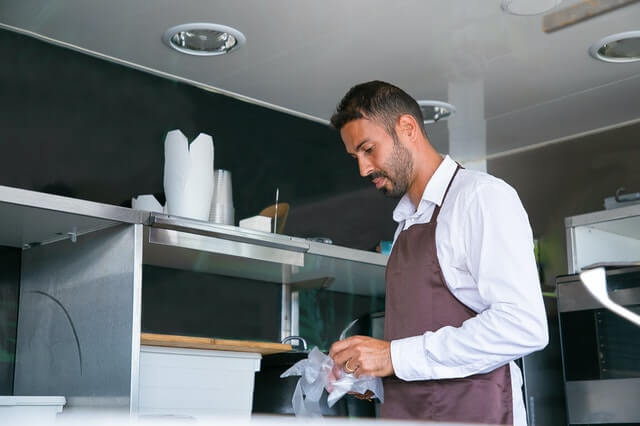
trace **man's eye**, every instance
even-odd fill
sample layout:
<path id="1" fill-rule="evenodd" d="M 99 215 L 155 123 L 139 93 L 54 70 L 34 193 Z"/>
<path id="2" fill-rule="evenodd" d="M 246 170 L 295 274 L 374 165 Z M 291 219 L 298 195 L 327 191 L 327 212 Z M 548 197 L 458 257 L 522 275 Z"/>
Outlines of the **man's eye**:
<path id="1" fill-rule="evenodd" d="M 368 154 L 372 152 L 373 151 L 373 147 L 368 147 L 370 148 L 365 149 L 365 153 L 369 153 Z"/>

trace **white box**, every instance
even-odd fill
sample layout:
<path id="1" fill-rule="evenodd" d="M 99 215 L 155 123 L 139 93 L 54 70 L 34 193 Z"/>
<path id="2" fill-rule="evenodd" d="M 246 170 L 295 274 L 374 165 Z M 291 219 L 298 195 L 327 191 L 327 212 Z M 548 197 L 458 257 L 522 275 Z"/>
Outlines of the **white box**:
<path id="1" fill-rule="evenodd" d="M 255 353 L 163 347 L 157 347 L 142 345 L 140 354 L 139 415 L 183 416 L 200 417 L 221 416 L 250 416 L 252 408 L 255 372 L 260 370 L 261 354 Z"/>
<path id="2" fill-rule="evenodd" d="M 270 217 L 262 216 L 258 215 L 260 216 L 255 216 L 243 219 L 239 221 L 239 227 L 249 229 L 267 232 L 271 232 L 271 226 L 272 218 Z"/>
<path id="3" fill-rule="evenodd" d="M 57 414 L 62 412 L 63 407 L 66 403 L 65 397 L 61 396 L 0 396 L 0 418 L 3 424 L 46 424 L 55 422 Z"/>

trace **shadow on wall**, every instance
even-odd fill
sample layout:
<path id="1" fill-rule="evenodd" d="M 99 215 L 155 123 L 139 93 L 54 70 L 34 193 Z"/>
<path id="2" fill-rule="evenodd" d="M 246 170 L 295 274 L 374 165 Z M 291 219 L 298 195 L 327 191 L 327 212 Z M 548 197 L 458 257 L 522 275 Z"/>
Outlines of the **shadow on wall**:
<path id="1" fill-rule="evenodd" d="M 623 127 L 567 141 L 525 152 L 489 161 L 486 167 L 490 173 L 503 179 L 516 188 L 528 213 L 535 237 L 539 240 L 539 247 L 544 287 L 555 288 L 555 276 L 568 273 L 564 219 L 569 216 L 602 210 L 604 198 L 612 196 L 618 188 L 624 187 L 631 192 L 640 191 L 640 123 Z"/>

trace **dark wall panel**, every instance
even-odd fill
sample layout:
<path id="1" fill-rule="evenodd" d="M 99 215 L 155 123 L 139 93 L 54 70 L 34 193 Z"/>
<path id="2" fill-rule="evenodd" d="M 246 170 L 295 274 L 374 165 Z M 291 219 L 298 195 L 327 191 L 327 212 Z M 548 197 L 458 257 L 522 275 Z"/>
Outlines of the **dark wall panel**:
<path id="1" fill-rule="evenodd" d="M 293 216 L 296 207 L 337 194 L 366 188 L 371 185 L 359 177 L 356 164 L 345 152 L 337 132 L 327 126 L 243 102 L 92 57 L 11 32 L 0 30 L 0 55 L 3 65 L 0 72 L 0 184 L 73 196 L 84 199 L 121 205 L 140 193 L 163 193 L 164 136 L 172 129 L 181 129 L 191 140 L 201 132 L 214 136 L 215 167 L 231 170 L 236 219 L 254 215 L 274 202 L 276 187 L 280 187 L 280 202 L 291 202 Z M 368 240 L 381 240 L 383 231 L 373 225 L 368 232 L 376 235 Z M 348 245 L 353 242 L 337 234 L 333 239 Z M 363 210 L 356 220 L 363 222 L 367 214 Z M 393 226 L 389 216 L 387 230 L 392 236 Z M 337 214 L 330 219 L 343 220 Z"/>
<path id="2" fill-rule="evenodd" d="M 16 341 L 18 304 L 20 273 L 21 250 L 7 247 L 0 247 L 0 395 L 12 395 L 13 391 L 13 387 Z"/>

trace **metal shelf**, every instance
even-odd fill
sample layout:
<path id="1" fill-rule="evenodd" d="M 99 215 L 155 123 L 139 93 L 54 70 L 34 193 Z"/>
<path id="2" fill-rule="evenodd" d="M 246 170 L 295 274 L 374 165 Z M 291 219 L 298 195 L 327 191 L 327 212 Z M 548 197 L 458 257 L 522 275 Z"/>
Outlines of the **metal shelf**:
<path id="1" fill-rule="evenodd" d="M 149 227 L 145 227 L 143 251 L 143 264 L 162 267 L 242 278 L 275 283 L 282 283 L 282 265 L 291 263 L 302 264 L 305 255 L 300 252 L 289 252 L 285 250 L 211 237 L 179 231 Z"/>
<path id="2" fill-rule="evenodd" d="M 149 213 L 126 208 L 14 188 L 4 186 L 0 186 L 0 245 L 12 247 L 27 247 L 46 244 L 82 235 L 124 223 L 134 224 L 148 222 Z"/>
<path id="3" fill-rule="evenodd" d="M 152 213 L 149 227 L 145 227 L 143 264 L 243 278 L 274 283 L 286 283 L 300 289 L 318 287 L 333 291 L 363 295 L 384 295 L 384 269 L 387 259 L 385 255 L 315 242 L 293 237 L 256 231 Z"/>
<path id="4" fill-rule="evenodd" d="M 260 245 L 262 241 L 256 240 L 252 243 L 237 241 L 168 229 L 157 228 L 146 226 L 144 236 L 143 263 L 148 265 L 242 278 L 273 283 L 287 283 L 302 289 L 317 286 L 332 291 L 364 295 L 384 295 L 384 263 L 387 256 L 373 254 L 366 262 L 354 260 L 360 252 L 361 258 L 370 254 L 340 247 L 327 248 L 323 251 L 332 255 L 313 254 Z"/>
<path id="5" fill-rule="evenodd" d="M 121 224 L 145 224 L 143 264 L 280 283 L 289 283 L 300 288 L 323 286 L 332 291 L 364 295 L 384 295 L 384 268 L 388 257 L 380 254 L 315 242 L 299 238 L 166 215 L 8 187 L 0 185 L 0 245 L 27 248 L 77 237 Z"/>
<path id="6" fill-rule="evenodd" d="M 290 251 L 305 252 L 309 249 L 309 242 L 304 239 L 277 234 L 264 232 L 241 228 L 233 226 L 211 223 L 204 221 L 172 216 L 159 213 L 151 213 L 149 224 L 153 227 L 178 231 L 183 231 L 204 236 L 221 238 L 226 240 L 250 243 L 255 245 L 285 249 Z"/>

